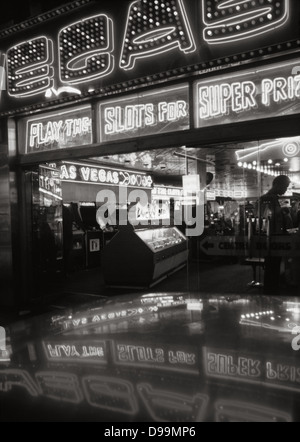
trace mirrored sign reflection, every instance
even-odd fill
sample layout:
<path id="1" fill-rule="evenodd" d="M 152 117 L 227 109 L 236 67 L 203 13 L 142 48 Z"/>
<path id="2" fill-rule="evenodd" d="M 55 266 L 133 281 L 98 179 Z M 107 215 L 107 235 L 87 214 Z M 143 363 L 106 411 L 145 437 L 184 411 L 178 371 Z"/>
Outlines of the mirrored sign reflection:
<path id="1" fill-rule="evenodd" d="M 300 300 L 262 297 L 202 297 L 198 295 L 164 294 L 149 294 L 94 303 L 92 307 L 12 325 L 7 332 L 12 348 L 11 360 L 0 361 L 0 402 L 4 405 L 0 420 L 24 419 L 71 420 L 78 419 L 105 422 L 172 422 L 176 423 L 217 422 L 290 422 L 299 420 L 300 380 L 299 342 L 300 338 Z"/>

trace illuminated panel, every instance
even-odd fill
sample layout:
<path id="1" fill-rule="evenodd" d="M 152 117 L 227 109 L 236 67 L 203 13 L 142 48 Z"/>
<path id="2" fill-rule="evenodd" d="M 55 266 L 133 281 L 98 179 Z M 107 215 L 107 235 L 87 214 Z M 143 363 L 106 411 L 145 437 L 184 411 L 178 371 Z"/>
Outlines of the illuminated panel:
<path id="1" fill-rule="evenodd" d="M 74 163 L 65 162 L 61 167 L 61 180 L 65 182 L 82 183 L 97 185 L 102 185 L 117 186 L 139 188 L 143 188 L 147 189 L 152 188 L 153 182 L 152 177 L 142 172 L 137 173 L 132 171 L 128 171 L 119 169 L 114 169 L 103 166 L 100 167 L 93 165 L 81 163 Z"/>
<path id="2" fill-rule="evenodd" d="M 74 108 L 68 111 L 51 113 L 43 116 L 24 120 L 20 124 L 25 126 L 26 136 L 26 148 L 25 153 L 28 154 L 51 150 L 62 149 L 78 146 L 89 145 L 93 143 L 92 128 L 92 115 L 90 105 L 78 108 Z M 21 143 L 21 150 L 25 143 Z"/>
<path id="3" fill-rule="evenodd" d="M 228 350 L 220 351 L 204 348 L 204 356 L 206 375 L 209 377 L 224 379 L 231 379 L 240 382 L 259 383 L 263 381 L 264 377 L 264 372 L 263 361 L 259 359 L 256 359 L 250 356 L 247 357 L 236 352 Z"/>
<path id="4" fill-rule="evenodd" d="M 124 366 L 143 367 L 172 371 L 198 374 L 199 372 L 197 355 L 188 349 L 176 348 L 168 348 L 164 345 L 160 347 L 157 346 L 121 343 L 115 342 L 113 348 L 113 355 L 115 364 Z"/>
<path id="5" fill-rule="evenodd" d="M 268 407 L 263 407 L 259 404 L 254 404 L 242 402 L 235 401 L 219 400 L 215 405 L 216 415 L 215 422 L 267 422 L 271 423 L 280 422 L 292 422 L 292 416 L 286 413 L 284 413 L 280 410 L 276 410 Z"/>
<path id="6" fill-rule="evenodd" d="M 128 415 L 135 415 L 138 411 L 138 407 L 134 392 L 133 385 L 129 382 L 113 378 L 109 378 L 96 376 L 87 376 L 82 379 L 83 389 L 88 402 L 91 406 L 105 410 L 109 410 L 115 412 L 119 412 Z"/>
<path id="7" fill-rule="evenodd" d="M 60 78 L 63 83 L 74 84 L 84 83 L 93 80 L 102 78 L 110 74 L 114 68 L 114 58 L 112 54 L 114 47 L 113 22 L 108 16 L 101 14 L 96 16 L 90 17 L 72 24 L 62 29 L 59 33 L 59 54 Z"/>
<path id="8" fill-rule="evenodd" d="M 287 21 L 289 17 L 289 0 L 284 0 L 280 1 L 274 0 L 231 0 L 227 1 L 217 0 L 202 0 L 203 23 L 207 26 L 204 30 L 204 39 L 210 44 L 219 44 L 233 42 L 255 37 L 261 34 L 273 31 L 277 28 L 282 27 Z"/>
<path id="9" fill-rule="evenodd" d="M 44 342 L 43 345 L 46 356 L 49 361 L 56 362 L 69 362 L 84 363 L 105 364 L 107 361 L 106 348 L 104 342 L 93 341 L 89 343 L 71 342 L 60 343 L 50 342 Z"/>
<path id="10" fill-rule="evenodd" d="M 218 76 L 212 79 L 196 81 L 194 85 L 195 98 L 195 123 L 197 127 L 205 127 L 220 124 L 228 124 L 237 122 L 290 115 L 299 114 L 300 106 L 300 75 L 292 73 L 297 71 L 292 68 L 299 65 L 299 60 L 292 63 L 278 63 L 253 70 L 253 69 L 230 75 Z"/>
<path id="11" fill-rule="evenodd" d="M 161 1 L 155 0 L 140 0 L 130 4 L 120 63 L 120 67 L 125 70 L 130 70 L 134 68 L 135 64 L 138 59 L 151 57 L 175 49 L 187 54 L 195 51 L 196 47 L 192 32 L 182 0 Z"/>
<path id="12" fill-rule="evenodd" d="M 231 380 L 240 383 L 246 383 L 259 385 L 263 385 L 269 388 L 288 390 L 298 392 L 300 391 L 300 368 L 298 360 L 294 358 L 289 359 L 285 358 L 272 359 L 267 357 L 267 355 L 254 355 L 246 352 L 242 353 L 232 350 L 219 350 L 204 348 L 204 352 L 205 370 L 206 374 L 209 378 L 213 378 Z M 290 342 L 292 345 L 292 334 Z"/>
<path id="13" fill-rule="evenodd" d="M 7 68 L 8 82 L 7 86 L 9 95 L 16 98 L 32 96 L 42 93 L 53 86 L 53 69 L 51 65 L 53 61 L 53 44 L 51 40 L 46 37 L 42 36 L 37 38 L 17 44 L 8 50 L 7 55 Z"/>
<path id="14" fill-rule="evenodd" d="M 35 375 L 38 384 L 40 387 L 43 396 L 47 397 L 53 400 L 71 403 L 75 404 L 79 404 L 83 399 L 79 383 L 77 376 L 69 373 L 53 372 L 40 372 Z"/>
<path id="15" fill-rule="evenodd" d="M 159 133 L 175 132 L 189 129 L 190 125 L 189 118 L 189 88 L 187 84 L 177 86 L 169 87 L 149 92 L 100 103 L 99 108 L 100 142 L 106 142 L 133 138 L 142 136 L 155 135 Z"/>
<path id="16" fill-rule="evenodd" d="M 209 401 L 208 396 L 199 394 L 191 396 L 175 393 L 171 391 L 157 389 L 155 390 L 148 384 L 139 384 L 137 387 L 138 392 L 152 419 L 157 422 L 203 422 L 208 403 Z"/>

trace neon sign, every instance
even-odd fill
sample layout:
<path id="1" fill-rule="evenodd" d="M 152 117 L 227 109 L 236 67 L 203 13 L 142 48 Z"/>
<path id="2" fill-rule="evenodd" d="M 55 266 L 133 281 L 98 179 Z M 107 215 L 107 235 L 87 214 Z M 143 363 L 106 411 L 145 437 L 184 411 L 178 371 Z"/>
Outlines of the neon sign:
<path id="1" fill-rule="evenodd" d="M 91 106 L 84 106 L 86 107 L 76 108 L 68 111 L 57 113 L 57 112 L 33 119 L 26 120 L 26 153 L 33 153 L 45 150 L 52 150 L 92 144 L 92 125 Z"/>
<path id="2" fill-rule="evenodd" d="M 263 143 L 258 145 L 256 144 L 251 147 L 246 148 L 236 151 L 236 156 L 238 161 L 244 161 L 252 159 L 260 160 L 265 160 L 268 155 L 268 159 L 271 153 L 278 155 L 278 158 L 282 157 L 292 158 L 298 156 L 300 152 L 300 137 L 292 137 L 290 138 L 286 138 L 278 139 Z"/>
<path id="3" fill-rule="evenodd" d="M 15 45 L 7 51 L 7 65 L 8 83 L 7 81 L 8 92 L 12 97 L 19 98 L 35 95 L 45 91 L 53 86 L 53 78 L 54 72 L 51 66 L 53 62 L 53 42 L 45 36 L 41 36 L 31 40 L 19 43 L 18 45 Z"/>
<path id="4" fill-rule="evenodd" d="M 59 177 L 55 176 L 56 171 L 51 168 L 44 166 L 39 166 L 39 191 L 47 197 L 52 199 L 62 201 L 62 192 L 61 183 Z"/>
<path id="5" fill-rule="evenodd" d="M 159 187 L 155 186 L 152 191 L 152 196 L 153 198 L 158 197 L 166 197 L 168 200 L 173 197 L 183 197 L 184 195 L 183 189 L 182 188 L 168 187 Z"/>
<path id="6" fill-rule="evenodd" d="M 135 137 L 155 134 L 159 131 L 160 133 L 174 131 L 189 129 L 189 89 L 187 83 L 180 86 L 160 89 L 155 92 L 141 94 L 128 97 L 122 99 L 109 101 L 100 104 L 99 108 L 100 118 L 100 142 L 104 142 Z"/>
<path id="7" fill-rule="evenodd" d="M 123 343 L 118 343 L 116 342 L 113 350 L 114 356 L 114 360 L 117 365 L 128 366 L 141 366 L 151 368 L 174 371 L 192 373 L 198 373 L 197 362 L 197 357 L 195 353 L 184 350 L 170 348 L 166 348 L 166 346 L 161 347 L 147 346 Z"/>
<path id="8" fill-rule="evenodd" d="M 183 2 L 182 0 L 176 0 L 160 2 L 151 0 L 149 1 L 136 1 L 131 4 L 129 10 L 126 29 L 124 37 L 120 66 L 122 69 L 129 70 L 134 68 L 136 61 L 141 58 L 157 55 L 176 48 L 187 54 L 195 51 L 196 47 Z"/>
<path id="9" fill-rule="evenodd" d="M 56 343 L 44 342 L 43 344 L 47 359 L 51 361 L 81 362 L 98 363 L 102 364 L 107 362 L 107 357 L 106 355 L 105 342 L 97 342 L 86 345 L 79 343 L 81 342 L 68 343 L 70 342 L 62 343 Z"/>
<path id="10" fill-rule="evenodd" d="M 298 113 L 300 106 L 300 74 L 291 75 L 293 66 L 299 65 L 299 61 L 289 64 L 276 64 L 271 67 L 260 68 L 256 71 L 248 70 L 236 75 L 217 77 L 207 81 L 199 81 L 195 83 L 195 122 L 197 127 L 210 126 L 216 124 L 226 124 L 234 122 L 251 120 Z"/>
<path id="11" fill-rule="evenodd" d="M 261 357 L 257 358 L 252 355 L 242 355 L 235 351 L 227 350 L 224 351 L 204 348 L 205 369 L 208 377 L 216 378 L 261 385 L 263 383 L 271 387 L 295 391 L 299 391 L 300 385 L 300 370 L 294 359 L 283 361 L 276 360 L 267 358 L 267 355 L 263 360 Z"/>
<path id="12" fill-rule="evenodd" d="M 61 180 L 65 182 L 71 182 L 91 184 L 117 186 L 144 188 L 152 188 L 153 182 L 151 176 L 147 175 L 142 172 L 135 173 L 137 172 L 109 168 L 102 166 L 86 164 L 64 162 L 64 163 L 61 167 Z"/>
<path id="13" fill-rule="evenodd" d="M 100 12 L 69 23 L 57 31 L 49 30 L 49 35 L 41 35 L 18 42 L 6 50 L 8 96 L 15 98 L 24 98 L 44 94 L 49 98 L 60 93 L 62 87 L 71 87 L 64 92 L 77 95 L 80 91 L 71 88 L 75 85 L 85 84 L 112 76 L 118 69 L 121 74 L 120 78 L 124 79 L 124 74 L 141 66 L 142 61 L 148 62 L 155 58 L 160 62 L 165 54 L 171 52 L 179 58 L 179 67 L 187 64 L 181 57 L 190 57 L 189 65 L 205 61 L 198 54 L 202 53 L 203 45 L 223 45 L 256 37 L 283 28 L 292 13 L 290 0 L 275 1 L 267 0 L 243 0 L 218 1 L 198 0 L 200 14 L 197 15 L 187 12 L 188 0 L 138 0 L 132 2 L 128 7 L 126 20 L 120 31 L 116 21 L 109 15 Z M 116 48 L 116 41 L 121 42 L 121 48 Z M 204 28 L 203 34 L 198 30 Z"/>
<path id="14" fill-rule="evenodd" d="M 226 1 L 214 0 L 210 1 L 202 0 L 203 20 L 206 27 L 204 30 L 204 40 L 211 44 L 221 44 L 238 41 L 256 36 L 273 31 L 277 28 L 281 27 L 289 20 L 289 0 L 278 1 L 262 0 L 230 0 Z"/>
<path id="15" fill-rule="evenodd" d="M 87 18 L 72 24 L 62 29 L 59 33 L 59 65 L 60 79 L 63 83 L 76 84 L 87 82 L 95 79 L 99 79 L 111 73 L 114 68 L 114 58 L 112 54 L 114 49 L 113 22 L 107 15 L 100 14 L 96 16 Z"/>

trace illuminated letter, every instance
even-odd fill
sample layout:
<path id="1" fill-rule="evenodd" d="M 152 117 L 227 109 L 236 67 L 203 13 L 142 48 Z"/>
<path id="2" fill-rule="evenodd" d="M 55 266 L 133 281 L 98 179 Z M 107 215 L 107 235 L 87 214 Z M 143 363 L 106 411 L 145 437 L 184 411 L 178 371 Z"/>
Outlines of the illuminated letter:
<path id="1" fill-rule="evenodd" d="M 61 172 L 60 179 L 63 180 L 69 180 L 70 177 L 68 171 L 67 172 L 67 167 L 64 165 L 62 165 L 61 168 Z"/>
<path id="2" fill-rule="evenodd" d="M 44 396 L 52 399 L 58 401 L 66 402 L 75 404 L 79 404 L 83 398 L 77 376 L 68 373 L 54 372 L 40 372 L 36 374 L 36 379 Z"/>
<path id="3" fill-rule="evenodd" d="M 269 79 L 264 79 L 262 83 L 262 103 L 266 106 L 270 106 L 270 95 L 273 91 L 274 90 L 273 81 Z"/>
<path id="4" fill-rule="evenodd" d="M 6 332 L 4 328 L 2 327 L 0 327 L 0 350 L 6 351 Z"/>
<path id="5" fill-rule="evenodd" d="M 88 167 L 82 167 L 80 170 L 84 181 L 89 181 L 91 172 L 91 169 Z"/>
<path id="6" fill-rule="evenodd" d="M 22 388 L 26 390 L 31 396 L 36 397 L 39 395 L 38 389 L 30 375 L 25 371 L 21 370 L 14 369 L 10 370 L 0 371 L 0 391 L 4 391 L 6 392 L 10 391 L 15 387 Z"/>
<path id="7" fill-rule="evenodd" d="M 132 3 L 129 10 L 120 63 L 120 67 L 125 70 L 130 70 L 134 68 L 137 59 L 146 58 L 160 54 L 170 50 L 177 49 L 186 54 L 196 51 L 196 47 L 183 2 L 182 0 L 178 0 L 158 2 L 157 0 L 140 0 Z"/>
<path id="8" fill-rule="evenodd" d="M 272 366 L 272 362 L 268 362 L 266 363 L 266 367 L 267 379 L 270 380 L 277 380 L 278 376 L 277 371 L 274 370 Z"/>
<path id="9" fill-rule="evenodd" d="M 276 102 L 280 102 L 284 100 L 287 100 L 288 98 L 286 91 L 287 91 L 287 80 L 284 78 L 276 78 L 274 81 L 274 101 Z"/>
<path id="10" fill-rule="evenodd" d="M 249 81 L 242 83 L 242 87 L 243 105 L 243 109 L 245 110 L 257 107 L 257 103 L 255 98 L 256 92 L 256 86 L 253 82 Z"/>
<path id="11" fill-rule="evenodd" d="M 60 78 L 62 82 L 72 85 L 86 82 L 102 78 L 110 74 L 114 68 L 114 58 L 112 54 L 114 47 L 113 24 L 111 19 L 105 15 L 101 14 L 96 16 L 90 17 L 72 24 L 62 29 L 59 34 L 59 52 Z"/>
<path id="12" fill-rule="evenodd" d="M 230 102 L 231 96 L 231 88 L 229 84 L 221 84 L 220 88 L 221 90 L 221 113 L 225 115 L 229 113 L 229 110 L 227 104 L 229 100 Z"/>
<path id="13" fill-rule="evenodd" d="M 142 400 L 152 419 L 157 422 L 202 422 L 205 414 L 208 403 L 208 396 L 200 394 L 197 394 L 193 396 L 189 396 L 166 390 L 158 389 L 153 389 L 151 385 L 147 384 L 139 384 L 137 387 L 138 392 Z"/>
<path id="14" fill-rule="evenodd" d="M 132 383 L 119 379 L 102 377 L 98 376 L 88 376 L 83 378 L 82 382 L 85 395 L 88 402 L 92 407 L 94 407 L 105 410 L 109 410 L 113 412 L 118 412 L 127 415 L 135 415 L 138 411 L 138 407 L 133 388 Z"/>
<path id="15" fill-rule="evenodd" d="M 36 95 L 46 91 L 53 86 L 53 70 L 51 66 L 53 59 L 53 42 L 47 38 L 42 36 L 19 44 L 14 46 L 8 50 L 7 55 L 8 92 L 10 96 L 17 98 Z"/>
<path id="16" fill-rule="evenodd" d="M 71 166 L 69 169 L 70 173 L 70 179 L 72 180 L 76 180 L 77 176 L 77 170 L 75 166 Z"/>
<path id="17" fill-rule="evenodd" d="M 203 119 L 210 118 L 211 116 L 209 105 L 209 90 L 208 86 L 204 86 L 199 88 L 199 96 L 200 114 L 200 118 Z"/>
<path id="18" fill-rule="evenodd" d="M 106 108 L 105 111 L 105 123 L 106 121 L 105 128 L 105 133 L 106 135 L 110 134 L 114 134 L 116 130 L 115 127 L 116 123 L 115 114 L 115 108 Z"/>
<path id="19" fill-rule="evenodd" d="M 289 0 L 276 1 L 264 0 L 255 1 L 251 0 L 202 0 L 202 11 L 204 24 L 207 26 L 204 30 L 204 39 L 210 44 L 217 44 L 233 42 L 257 36 L 264 33 L 273 31 L 277 28 L 282 27 L 287 21 L 289 17 Z"/>

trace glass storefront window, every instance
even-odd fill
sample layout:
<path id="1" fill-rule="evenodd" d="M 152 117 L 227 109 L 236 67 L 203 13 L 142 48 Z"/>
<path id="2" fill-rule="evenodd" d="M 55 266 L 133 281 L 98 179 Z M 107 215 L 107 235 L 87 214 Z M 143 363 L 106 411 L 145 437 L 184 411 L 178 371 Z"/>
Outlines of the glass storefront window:
<path id="1" fill-rule="evenodd" d="M 49 175 L 49 168 L 60 172 L 59 188 L 62 200 L 64 224 L 63 253 L 68 265 L 61 265 L 71 276 L 71 284 L 78 279 L 83 287 L 88 268 L 89 285 L 95 293 L 104 293 L 112 287 L 128 292 L 134 289 L 170 292 L 196 292 L 230 296 L 250 294 L 296 294 L 299 288 L 300 250 L 299 226 L 300 222 L 300 137 L 244 143 L 176 148 L 85 159 L 79 162 L 66 162 L 47 165 Z M 156 246 L 154 252 L 143 238 L 154 238 Z M 71 219 L 72 229 L 70 235 L 66 236 L 66 228 Z M 46 246 L 40 242 L 39 251 Z"/>

